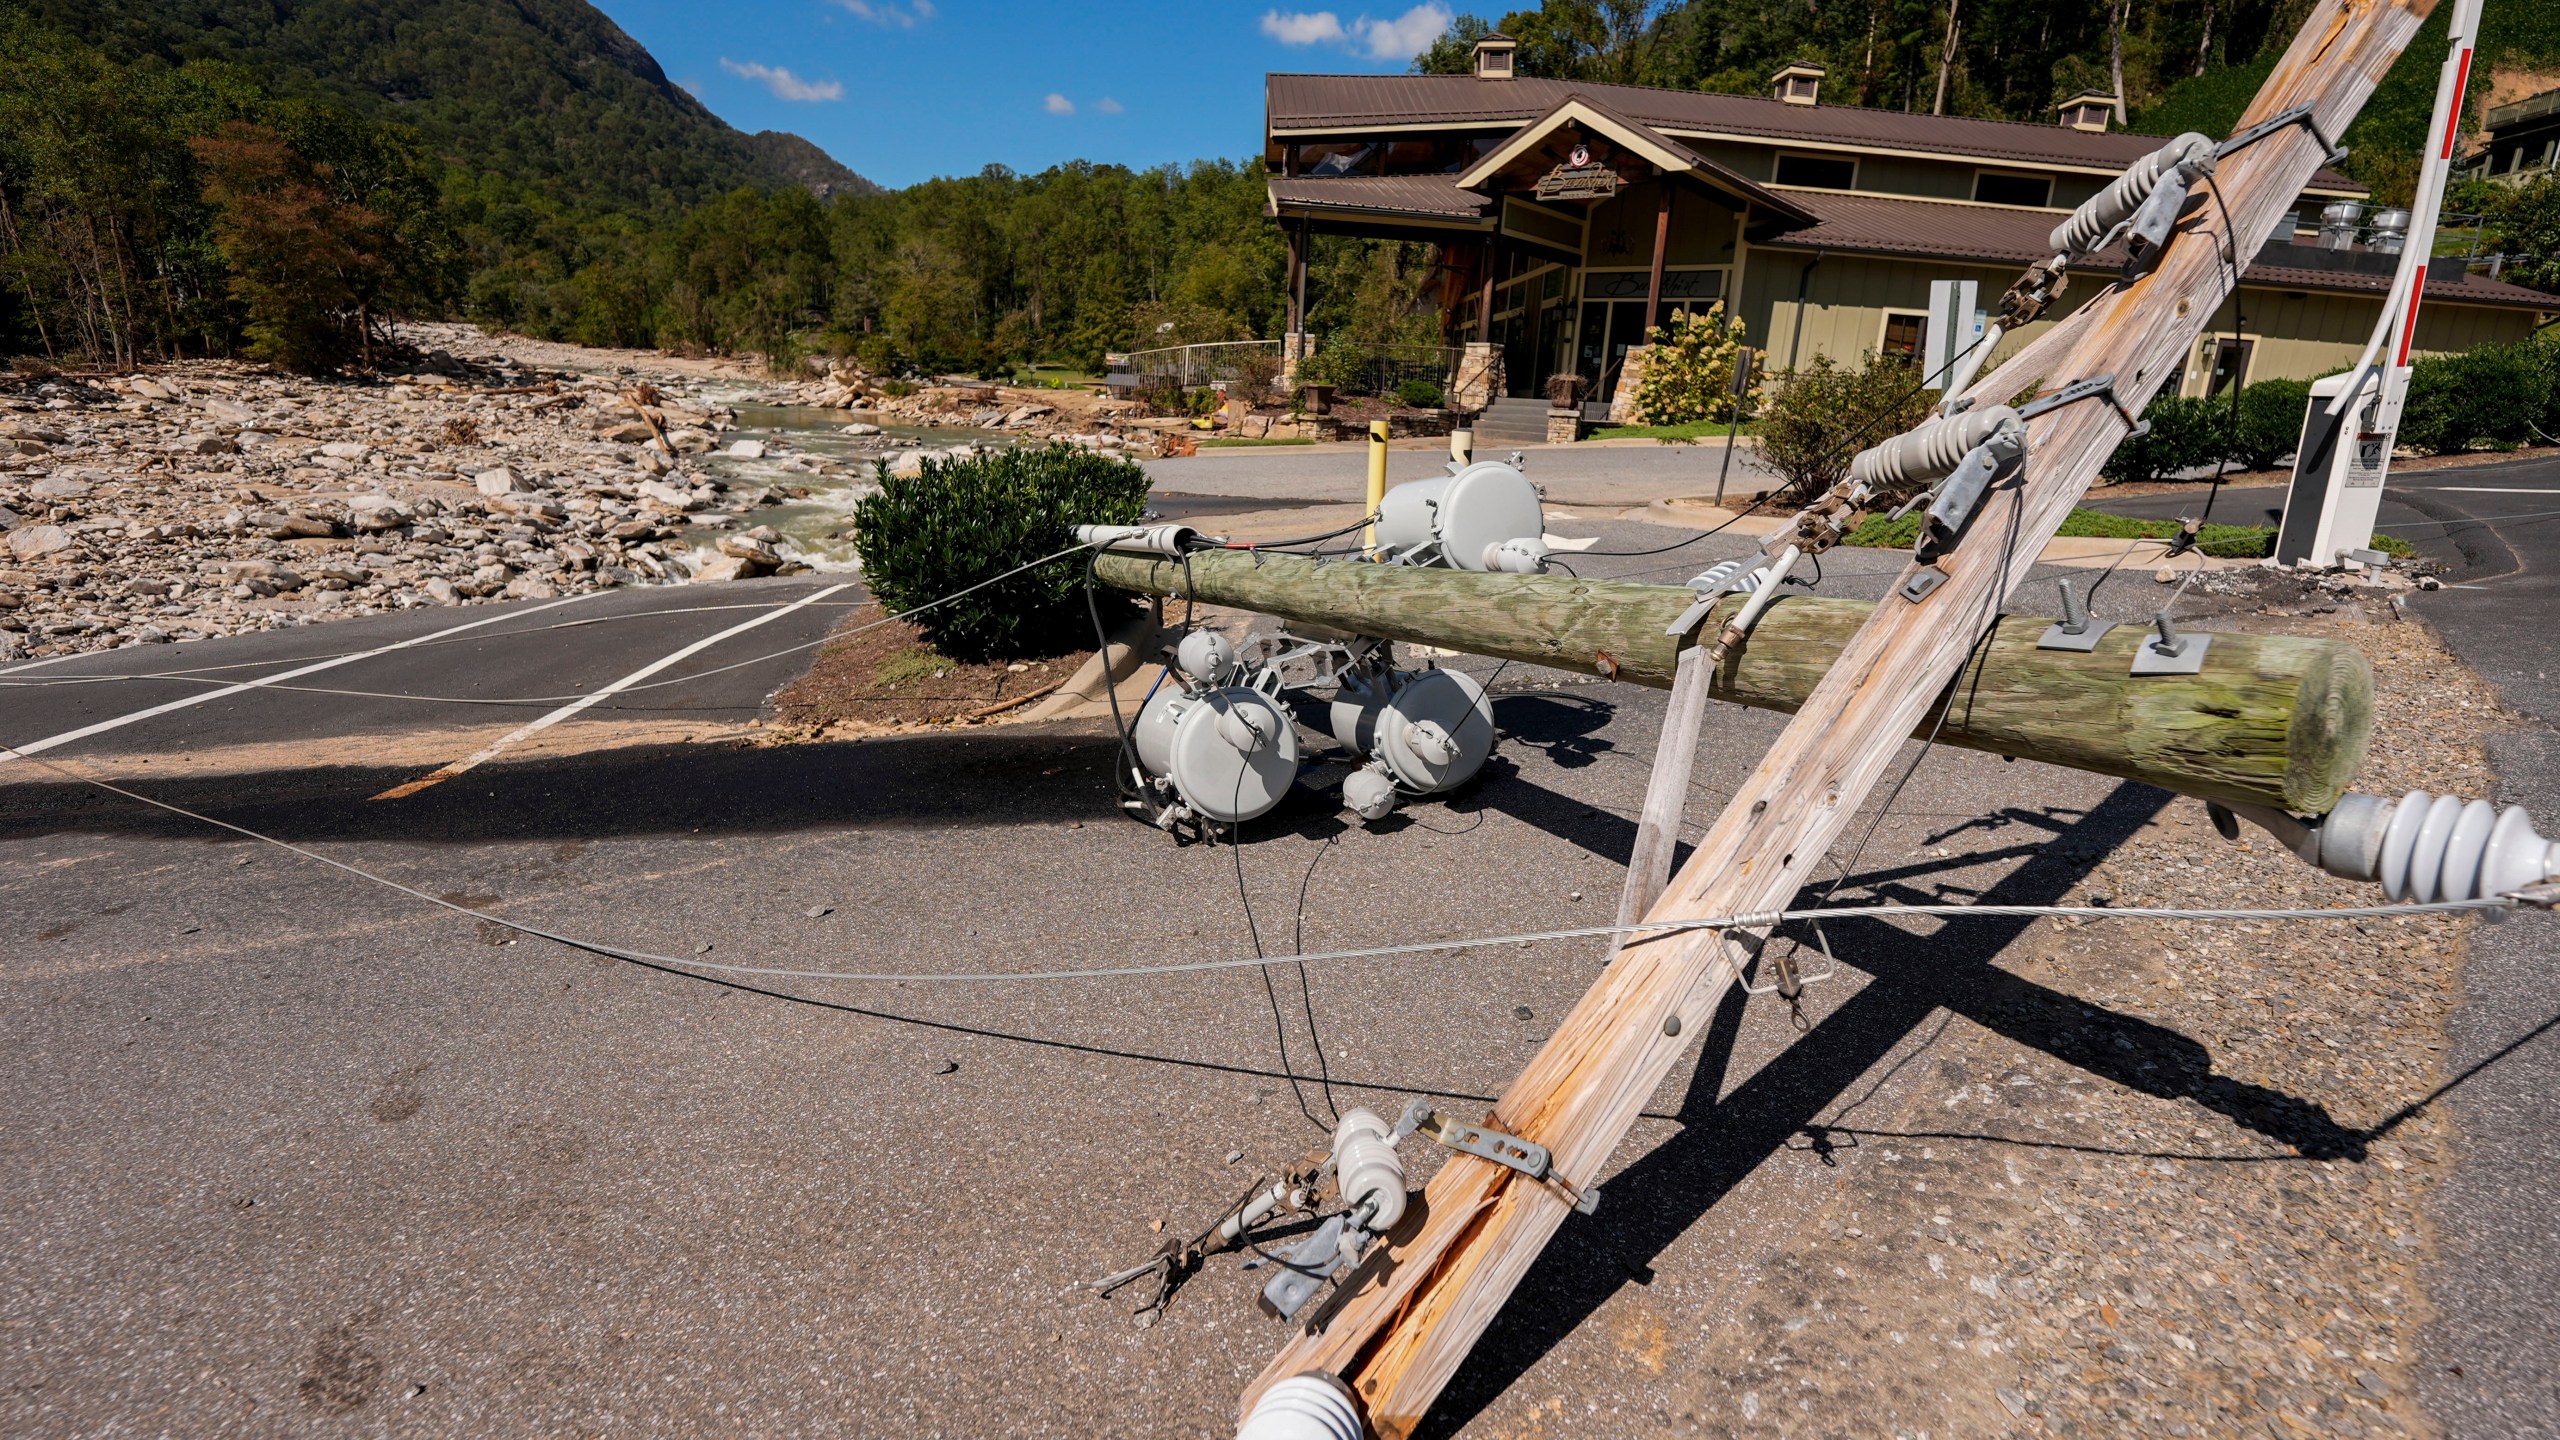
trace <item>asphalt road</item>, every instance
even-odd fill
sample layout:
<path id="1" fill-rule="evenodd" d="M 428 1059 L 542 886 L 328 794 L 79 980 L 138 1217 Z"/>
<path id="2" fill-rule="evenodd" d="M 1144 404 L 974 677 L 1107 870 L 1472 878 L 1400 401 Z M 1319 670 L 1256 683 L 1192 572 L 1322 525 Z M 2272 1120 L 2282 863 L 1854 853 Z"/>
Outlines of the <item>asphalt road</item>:
<path id="1" fill-rule="evenodd" d="M 0 1311 L 0 1431 L 9 1434 L 1214 1434 L 1273 1343 L 1242 1276 L 1220 1270 L 1150 1330 L 1076 1283 L 1135 1261 L 1319 1140 L 1327 1104 L 1490 1095 L 1591 981 L 1598 946 L 1564 941 L 1311 969 L 1308 990 L 1255 970 L 1032 987 L 679 977 L 528 939 L 20 760 L 0 767 Z M 732 736 L 796 663 L 717 668 L 814 641 L 857 596 L 806 578 L 376 619 L 0 671 L 0 738 L 23 745 L 354 653 L 409 644 L 63 742 L 44 756 L 491 913 L 661 954 L 788 968 L 942 971 L 1136 963 L 1606 922 L 1640 803 L 1661 697 L 1512 666 L 1495 713 L 1511 740 L 1479 784 L 1373 829 L 1345 825 L 1329 796 L 1302 791 L 1238 847 L 1178 847 L 1112 811 L 1107 734 L 1022 728 L 783 748 L 699 743 L 688 726 Z M 1938 1101 L 1913 1052 L 1937 982 L 1880 964 L 1816 1006 L 1919 987 L 1824 1033 L 1821 1064 L 1765 1082 L 1796 1037 L 1780 1008 L 1756 1002 L 1719 1026 L 1714 1064 L 1666 1084 L 1632 1149 L 1716 1123 L 1714 1183 L 1641 1159 L 1611 1181 L 1612 1227 L 1570 1226 L 1556 1254 L 1580 1307 L 1640 1284 L 1648 1303 L 1711 1326 L 1760 1303 L 1730 1257 L 1766 1253 L 1835 1183 L 1790 1137 L 1852 1086 L 1879 1110 Z M 2045 900 L 2160 808 L 2130 786 L 1942 749 L 1853 869 L 1902 893 Z M 1657 1434 L 1675 1418 L 1677 1390 L 1600 1366 L 1611 1342 L 1577 1310 L 1498 1326 L 1443 1410 L 1455 1429 L 1532 1376 L 1574 1397 L 1587 1434 Z M 759 615 L 771 618 L 572 716 L 480 769 L 392 801 L 375 798 Z M 1703 811 L 1746 771 L 1782 717 L 1723 711 L 1698 783 Z M 1720 537 L 1667 555 L 1579 560 L 1581 571 L 1675 581 L 1743 547 Z M 2472 1162 L 2466 1202 L 2507 1218 L 2552 1184 Z M 1825 593 L 1879 595 L 1896 556 L 1835 555 Z M 2466 1343 L 2519 1351 L 2548 1325 L 2497 1315 Z M 1678 537 L 1654 526 L 1556 527 L 1632 550 Z M 2447 1273 L 2455 1315 L 2499 1299 L 2459 1265 Z M 2466 1108 L 2510 1084 L 2502 1062 L 2463 1092 Z M 2512 1033 L 2475 998 L 2480 1046 Z M 2019 817 L 2070 848 L 2017 842 Z M 2116 586 L 2123 619 L 2157 598 Z"/>

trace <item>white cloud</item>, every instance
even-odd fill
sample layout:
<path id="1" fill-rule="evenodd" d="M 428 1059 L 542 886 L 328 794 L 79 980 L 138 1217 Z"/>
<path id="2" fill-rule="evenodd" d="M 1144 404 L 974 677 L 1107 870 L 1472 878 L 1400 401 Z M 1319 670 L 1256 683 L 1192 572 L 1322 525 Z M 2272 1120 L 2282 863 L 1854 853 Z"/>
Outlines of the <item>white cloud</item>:
<path id="1" fill-rule="evenodd" d="M 937 11 L 931 0 L 911 0 L 910 4 L 903 6 L 893 3 L 875 3 L 871 0 L 833 0 L 839 7 L 859 18 L 875 24 L 910 30 L 921 23 L 935 18 Z"/>
<path id="2" fill-rule="evenodd" d="M 1344 37 L 1344 29 L 1337 15 L 1330 11 L 1285 13 L 1274 10 L 1265 13 L 1260 22 L 1261 33 L 1286 45 L 1309 45 L 1321 43 L 1339 43 Z"/>
<path id="3" fill-rule="evenodd" d="M 1095 107 L 1096 111 L 1103 114 L 1116 115 L 1124 113 L 1125 107 L 1114 98 L 1107 96 L 1096 102 Z"/>
<path id="4" fill-rule="evenodd" d="M 1076 109 L 1074 102 L 1060 93 L 1052 92 L 1045 97 L 1044 107 L 1047 112 L 1054 115 L 1072 115 Z"/>
<path id="5" fill-rule="evenodd" d="M 1452 8 L 1438 0 L 1426 0 L 1395 18 L 1380 21 L 1363 14 L 1346 24 L 1335 11 L 1295 12 L 1267 11 L 1260 20 L 1261 33 L 1287 46 L 1326 44 L 1355 50 L 1374 60 L 1406 62 L 1425 49 L 1447 29 L 1454 19 Z"/>
<path id="6" fill-rule="evenodd" d="M 840 100 L 844 94 L 842 84 L 834 81 L 806 81 L 784 67 L 771 67 L 755 62 L 737 62 L 724 57 L 720 61 L 721 67 L 730 74 L 764 84 L 777 98 L 795 102 L 827 102 Z"/>
<path id="7" fill-rule="evenodd" d="M 1351 29 L 1370 58 L 1389 61 L 1408 61 L 1429 47 L 1454 21 L 1454 11 L 1435 0 L 1427 0 L 1392 20 L 1372 20 L 1364 15 L 1353 23 Z"/>

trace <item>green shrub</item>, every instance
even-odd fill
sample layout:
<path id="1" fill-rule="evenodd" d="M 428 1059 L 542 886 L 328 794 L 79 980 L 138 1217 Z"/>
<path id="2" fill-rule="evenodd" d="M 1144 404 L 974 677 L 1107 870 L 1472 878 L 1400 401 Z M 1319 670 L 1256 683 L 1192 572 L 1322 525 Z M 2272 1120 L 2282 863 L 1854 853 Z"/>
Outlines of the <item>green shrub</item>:
<path id="1" fill-rule="evenodd" d="M 1437 382 L 1417 377 L 1404 380 L 1395 389 L 1399 401 L 1406 406 L 1419 409 L 1435 409 L 1442 406 L 1445 396 L 1444 388 Z"/>
<path id="2" fill-rule="evenodd" d="M 2229 408 L 2224 410 L 2228 457 L 2247 470 L 2268 470 L 2297 448 L 2309 401 L 2311 383 L 2303 380 L 2271 379 L 2244 386 L 2237 402 L 2236 423 Z"/>
<path id="3" fill-rule="evenodd" d="M 2106 479 L 2118 483 L 2139 483 L 2163 480 L 2190 468 L 2212 464 L 2222 456 L 2228 399 L 2209 400 L 2165 395 L 2155 398 L 2142 414 L 2152 424 L 2148 434 L 2121 442 L 2102 470 Z"/>
<path id="4" fill-rule="evenodd" d="M 2398 435 L 2400 441 L 2426 454 L 2456 453 L 2477 448 L 2509 449 L 2527 440 L 2553 401 L 2553 371 L 2541 346 L 2529 342 L 2513 346 L 2485 345 L 2455 354 L 2421 357 L 2414 363 Z"/>
<path id="5" fill-rule="evenodd" d="M 1731 384 L 1745 329 L 1739 320 L 1727 321 L 1720 301 L 1704 312 L 1675 312 L 1666 324 L 1648 332 L 1649 348 L 1638 380 L 1635 413 L 1638 424 L 1661 426 L 1729 416 L 1733 407 Z"/>
<path id="6" fill-rule="evenodd" d="M 1789 480 L 1788 499 L 1806 500 L 1844 478 L 1857 451 L 1913 427 L 1930 413 L 1935 393 L 1920 389 L 1914 368 L 1898 360 L 1874 356 L 1858 371 L 1838 368 L 1828 356 L 1817 356 L 1806 370 L 1774 378 L 1774 392 L 1760 416 L 1761 456 Z"/>
<path id="7" fill-rule="evenodd" d="M 892 613 L 925 604 L 1069 546 L 1075 524 L 1131 524 L 1142 516 L 1150 480 L 1136 464 L 1064 444 L 1010 449 L 969 459 L 926 458 L 920 476 L 901 480 L 879 466 L 879 491 L 856 502 L 856 548 L 873 596 Z M 915 618 L 936 651 L 961 660 L 1008 659 L 1060 653 L 1090 640 L 1090 622 L 1082 592 L 1085 570 L 1081 556 L 1069 556 L 1003 581 Z"/>

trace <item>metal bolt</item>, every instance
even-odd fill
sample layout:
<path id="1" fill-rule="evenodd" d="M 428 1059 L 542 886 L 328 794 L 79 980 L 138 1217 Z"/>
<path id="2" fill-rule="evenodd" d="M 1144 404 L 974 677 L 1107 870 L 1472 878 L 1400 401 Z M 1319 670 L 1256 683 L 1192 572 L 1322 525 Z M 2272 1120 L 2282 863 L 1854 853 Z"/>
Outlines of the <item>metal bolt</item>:
<path id="1" fill-rule="evenodd" d="M 2155 615 L 2155 625 L 2158 637 L 2151 648 L 2160 655 L 2173 657 L 2180 653 L 2182 641 L 2171 619 L 2168 609 L 2164 607 Z"/>
<path id="2" fill-rule="evenodd" d="M 1665 1017 L 1663 1024 L 1663 1033 L 1667 1036 L 1676 1036 L 1681 1033 L 1682 1025 L 1680 1018 L 1676 1013 Z"/>
<path id="3" fill-rule="evenodd" d="M 2085 633 L 2088 627 L 2088 617 L 2084 601 L 2070 577 L 2058 580 L 2063 614 L 2061 628 L 2064 633 L 2076 636 Z"/>

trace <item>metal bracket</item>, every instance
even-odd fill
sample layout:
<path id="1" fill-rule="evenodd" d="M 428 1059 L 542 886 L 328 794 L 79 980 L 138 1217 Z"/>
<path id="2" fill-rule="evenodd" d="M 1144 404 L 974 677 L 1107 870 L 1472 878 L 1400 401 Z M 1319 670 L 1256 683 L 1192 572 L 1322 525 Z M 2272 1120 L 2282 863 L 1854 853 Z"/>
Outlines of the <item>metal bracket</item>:
<path id="1" fill-rule="evenodd" d="M 2199 674 L 2212 638 L 2209 634 L 2180 634 L 2164 609 L 2156 618 L 2157 635 L 2138 648 L 2129 673 L 2134 676 Z"/>
<path id="2" fill-rule="evenodd" d="M 1933 566 L 1924 566 L 1912 575 L 1901 588 L 1899 593 L 1907 600 L 1915 604 L 1924 600 L 1949 579 L 1947 573 Z"/>
<path id="3" fill-rule="evenodd" d="M 2102 639 L 2116 626 L 2112 623 L 2091 623 L 2079 634 L 2070 633 L 2063 623 L 2057 622 L 2049 627 L 2038 640 L 2036 649 L 2050 651 L 2093 652 Z"/>
<path id="4" fill-rule="evenodd" d="M 1421 1099 L 1410 1102 L 1395 1131 L 1398 1137 L 1417 1132 L 1446 1147 L 1496 1163 L 1553 1188 L 1577 1211 L 1586 1215 L 1596 1212 L 1600 1193 L 1597 1188 L 1578 1189 L 1553 1172 L 1551 1152 L 1542 1145 L 1485 1126 L 1456 1121 L 1439 1114 Z"/>
<path id="5" fill-rule="evenodd" d="M 2113 388 L 2114 375 L 2110 372 L 2071 383 L 2047 395 L 2032 400 L 2018 409 L 2021 419 L 2031 420 L 2060 407 L 2094 396 L 2103 397 L 2129 427 L 2128 439 L 2147 434 L 2150 428 L 2147 421 L 2138 421 L 2127 409 Z"/>
<path id="6" fill-rule="evenodd" d="M 2345 153 L 2319 129 L 2311 106 L 2296 107 L 2234 134 L 2216 147 L 2213 155 L 2220 159 L 2298 123 L 2308 130 L 2328 158 L 2326 163 L 2335 163 Z"/>
<path id="7" fill-rule="evenodd" d="M 1283 1320 L 1292 1319 L 1341 1266 L 1347 1215 L 1331 1216 L 1303 1242 L 1277 1258 L 1279 1272 L 1265 1285 L 1258 1304 L 1266 1313 Z"/>

